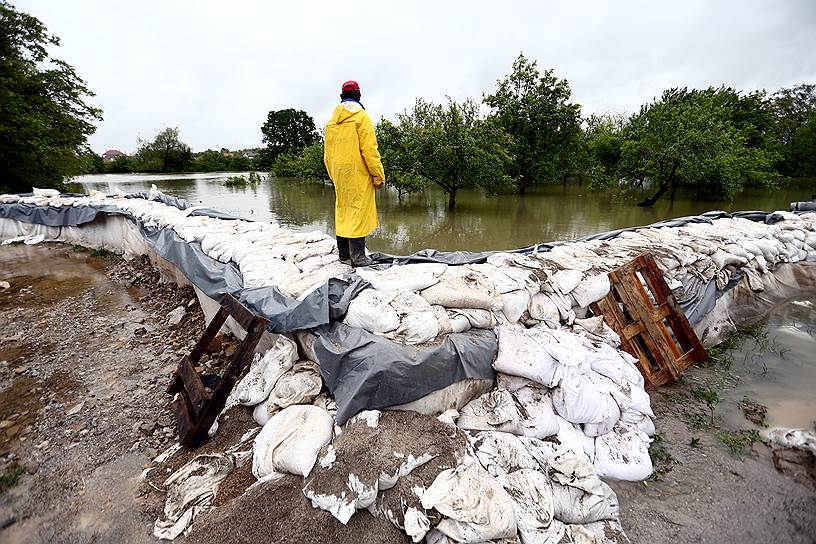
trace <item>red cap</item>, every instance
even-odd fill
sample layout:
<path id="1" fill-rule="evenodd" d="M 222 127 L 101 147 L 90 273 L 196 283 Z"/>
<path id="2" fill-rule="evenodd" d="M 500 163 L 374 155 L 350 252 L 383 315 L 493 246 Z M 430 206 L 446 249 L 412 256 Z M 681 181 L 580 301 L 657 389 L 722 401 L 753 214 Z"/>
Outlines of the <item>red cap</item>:
<path id="1" fill-rule="evenodd" d="M 360 88 L 357 82 L 352 80 L 350 80 L 342 84 L 342 91 L 358 91 L 361 89 Z"/>

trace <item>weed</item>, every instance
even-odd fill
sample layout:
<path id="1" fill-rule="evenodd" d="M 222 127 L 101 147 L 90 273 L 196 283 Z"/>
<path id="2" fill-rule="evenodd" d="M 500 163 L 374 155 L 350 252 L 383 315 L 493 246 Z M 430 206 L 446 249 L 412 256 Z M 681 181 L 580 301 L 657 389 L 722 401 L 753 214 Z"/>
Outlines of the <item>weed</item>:
<path id="1" fill-rule="evenodd" d="M 693 448 L 700 448 L 701 446 L 701 442 L 699 438 L 697 437 L 692 437 L 690 441 L 689 446 Z"/>
<path id="2" fill-rule="evenodd" d="M 17 484 L 21 475 L 26 471 L 15 463 L 7 468 L 6 472 L 0 475 L 0 495 Z"/>
<path id="3" fill-rule="evenodd" d="M 114 253 L 105 249 L 100 249 L 92 248 L 84 246 L 76 245 L 72 245 L 71 247 L 74 252 L 84 253 L 92 257 L 108 258 L 117 257 L 117 254 Z"/>
<path id="4" fill-rule="evenodd" d="M 231 176 L 225 180 L 224 185 L 228 187 L 235 186 L 243 186 L 247 185 L 248 181 L 246 177 L 240 176 Z"/>
<path id="5" fill-rule="evenodd" d="M 656 434 L 649 448 L 649 453 L 653 466 L 653 472 L 650 478 L 651 480 L 658 481 L 666 474 L 672 470 L 674 465 L 677 461 L 665 447 L 661 434 Z"/>
<path id="6" fill-rule="evenodd" d="M 740 456 L 746 447 L 751 445 L 760 440 L 758 430 L 752 429 L 750 430 L 740 430 L 735 432 L 725 431 L 719 433 L 719 439 L 729 450 L 733 455 Z"/>
<path id="7" fill-rule="evenodd" d="M 746 418 L 753 423 L 760 426 L 765 427 L 767 426 L 766 420 L 767 412 L 767 407 L 759 403 L 752 401 L 748 397 L 744 397 L 742 401 L 739 402 L 739 406 Z"/>
<path id="8" fill-rule="evenodd" d="M 716 389 L 710 386 L 704 387 L 700 386 L 691 390 L 691 394 L 699 401 L 705 402 L 710 412 L 710 425 L 714 427 L 714 411 L 717 404 L 720 400 L 718 392 Z"/>

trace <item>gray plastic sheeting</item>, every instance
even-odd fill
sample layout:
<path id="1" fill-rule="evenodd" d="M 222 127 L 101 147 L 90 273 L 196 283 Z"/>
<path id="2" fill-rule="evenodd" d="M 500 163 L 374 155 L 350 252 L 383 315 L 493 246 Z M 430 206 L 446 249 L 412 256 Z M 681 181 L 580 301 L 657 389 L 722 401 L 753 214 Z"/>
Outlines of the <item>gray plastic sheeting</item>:
<path id="1" fill-rule="evenodd" d="M 459 381 L 467 379 L 493 379 L 495 375 L 492 366 L 498 347 L 496 336 L 492 330 L 472 330 L 466 333 L 451 333 L 438 345 L 424 347 L 401 345 L 363 330 L 337 322 L 313 331 L 317 336 L 314 346 L 314 353 L 319 362 L 321 375 L 334 396 L 337 404 L 337 423 L 341 425 L 360 411 L 368 409 L 379 409 L 414 401 L 428 394 Z M 355 346 L 350 351 L 347 346 Z"/>

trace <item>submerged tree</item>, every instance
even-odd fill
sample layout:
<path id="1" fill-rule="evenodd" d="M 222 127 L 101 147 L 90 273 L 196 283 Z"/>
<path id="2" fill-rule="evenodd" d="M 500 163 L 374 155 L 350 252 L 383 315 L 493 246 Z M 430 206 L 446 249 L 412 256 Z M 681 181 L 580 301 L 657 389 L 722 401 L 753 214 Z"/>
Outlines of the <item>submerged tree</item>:
<path id="1" fill-rule="evenodd" d="M 49 55 L 49 49 L 59 45 L 59 38 L 49 34 L 41 21 L 30 15 L 18 11 L 4 0 L 0 3 L 0 192 L 28 192 L 33 186 L 63 188 L 63 180 L 87 170 L 87 137 L 95 132 L 93 122 L 101 119 L 101 110 L 87 105 L 85 99 L 94 95 L 70 65 Z"/>
<path id="2" fill-rule="evenodd" d="M 779 90 L 771 98 L 771 107 L 774 117 L 773 137 L 782 156 L 780 170 L 783 175 L 801 177 L 816 177 L 816 85 L 801 84 L 791 88 Z"/>
<path id="3" fill-rule="evenodd" d="M 510 185 L 510 179 L 506 173 L 511 157 L 508 151 L 510 144 L 509 138 L 497 123 L 480 119 L 477 104 L 470 99 L 460 104 L 449 98 L 446 106 L 438 105 L 418 99 L 411 112 L 399 115 L 399 125 L 380 124 L 380 133 L 384 135 L 383 156 L 395 166 L 394 174 L 387 172 L 388 176 L 394 175 L 405 190 L 410 183 L 414 189 L 432 183 L 440 187 L 448 196 L 448 208 L 454 210 L 458 191 L 464 188 L 480 189 L 492 193 Z"/>
<path id="4" fill-rule="evenodd" d="M 158 133 L 153 141 L 140 141 L 140 146 L 133 160 L 136 171 L 145 172 L 176 172 L 188 170 L 192 163 L 192 154 L 190 146 L 180 140 L 178 127 L 167 127 Z"/>
<path id="5" fill-rule="evenodd" d="M 498 88 L 493 94 L 485 96 L 484 102 L 494 110 L 494 116 L 507 133 L 512 137 L 512 152 L 514 156 L 510 173 L 516 181 L 519 193 L 523 195 L 530 183 L 562 181 L 578 167 L 581 133 L 580 118 L 580 105 L 570 102 L 571 92 L 568 82 L 555 76 L 552 69 L 541 74 L 535 61 L 530 61 L 521 53 L 514 63 L 512 73 L 497 82 Z"/>
<path id="6" fill-rule="evenodd" d="M 749 137 L 753 126 L 749 122 L 739 126 L 734 117 L 734 90 L 709 88 L 705 90 L 672 89 L 665 91 L 660 99 L 641 107 L 640 112 L 632 116 L 626 130 L 621 156 L 619 172 L 628 182 L 650 180 L 656 187 L 655 194 L 641 202 L 639 206 L 651 206 L 669 190 L 673 196 L 678 187 L 693 187 L 710 195 L 732 199 L 748 182 L 773 187 L 778 176 L 773 168 L 776 154 L 764 147 L 751 145 Z"/>

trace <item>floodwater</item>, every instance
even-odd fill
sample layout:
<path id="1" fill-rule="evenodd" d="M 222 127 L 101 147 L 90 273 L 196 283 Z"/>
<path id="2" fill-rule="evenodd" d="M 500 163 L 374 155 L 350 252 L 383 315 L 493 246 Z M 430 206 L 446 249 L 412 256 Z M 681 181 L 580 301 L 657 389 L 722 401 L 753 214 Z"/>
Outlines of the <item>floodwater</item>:
<path id="1" fill-rule="evenodd" d="M 811 296 L 779 305 L 767 317 L 767 321 L 753 331 L 753 335 L 744 338 L 730 354 L 733 362 L 732 371 L 728 374 L 736 379 L 736 385 L 723 391 L 723 417 L 734 429 L 749 426 L 738 407 L 738 403 L 745 397 L 767 406 L 767 421 L 770 426 L 795 427 L 813 429 L 816 422 L 816 304 Z"/>
<path id="2" fill-rule="evenodd" d="M 803 184 L 774 191 L 747 190 L 733 202 L 699 201 L 678 193 L 674 203 L 662 201 L 650 209 L 634 206 L 637 194 L 622 204 L 611 192 L 591 193 L 586 186 L 557 184 L 530 188 L 524 198 L 514 194 L 487 196 L 479 192 L 463 190 L 457 195 L 457 206 L 454 212 L 448 211 L 446 195 L 435 189 L 399 198 L 396 190 L 386 189 L 376 193 L 381 227 L 368 239 L 367 248 L 397 254 L 408 254 L 426 248 L 475 251 L 524 247 L 541 242 L 570 239 L 624 227 L 643 225 L 670 218 L 696 214 L 711 210 L 787 210 L 791 201 L 807 200 L 816 190 L 816 184 Z M 115 187 L 128 192 L 146 190 L 154 183 L 166 193 L 251 219 L 265 221 L 274 220 L 295 230 L 319 230 L 334 235 L 334 192 L 331 183 L 310 182 L 294 178 L 277 178 L 244 187 L 225 187 L 223 181 L 234 173 L 202 173 L 173 175 L 115 174 L 77 177 L 69 187 L 75 192 L 87 192 L 90 188 L 112 193 Z"/>

